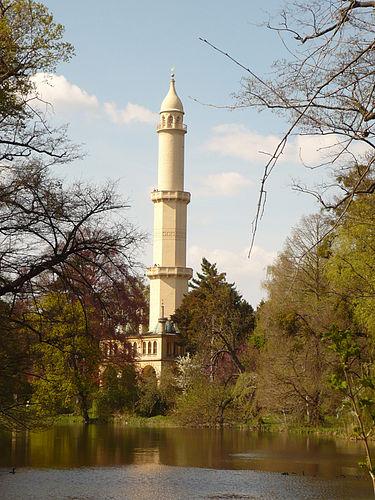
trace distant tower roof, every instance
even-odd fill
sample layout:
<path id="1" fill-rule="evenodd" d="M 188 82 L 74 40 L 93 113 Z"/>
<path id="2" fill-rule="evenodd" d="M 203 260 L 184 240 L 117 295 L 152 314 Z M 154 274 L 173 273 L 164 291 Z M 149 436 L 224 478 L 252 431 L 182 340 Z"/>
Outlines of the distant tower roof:
<path id="1" fill-rule="evenodd" d="M 168 93 L 161 104 L 160 113 L 168 111 L 175 111 L 184 112 L 182 103 L 180 99 L 176 93 L 174 76 L 173 73 L 170 81 L 170 85 Z"/>

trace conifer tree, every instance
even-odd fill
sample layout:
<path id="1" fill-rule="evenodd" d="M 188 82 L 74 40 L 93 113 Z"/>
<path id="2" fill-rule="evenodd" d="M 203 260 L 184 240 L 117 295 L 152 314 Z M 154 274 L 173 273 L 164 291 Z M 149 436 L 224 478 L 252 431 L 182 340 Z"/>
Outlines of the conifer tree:
<path id="1" fill-rule="evenodd" d="M 254 318 L 253 308 L 243 299 L 233 284 L 227 282 L 225 273 L 219 272 L 215 263 L 211 264 L 207 259 L 203 258 L 201 271 L 191 283 L 191 290 L 185 297 L 180 307 L 176 312 L 174 319 L 187 342 L 188 350 L 202 355 L 213 376 L 218 374 L 221 366 L 227 362 L 232 366 L 234 372 L 242 372 L 246 369 L 241 354 L 246 343 L 247 338 L 253 330 Z M 232 370 L 226 370 L 227 375 Z"/>

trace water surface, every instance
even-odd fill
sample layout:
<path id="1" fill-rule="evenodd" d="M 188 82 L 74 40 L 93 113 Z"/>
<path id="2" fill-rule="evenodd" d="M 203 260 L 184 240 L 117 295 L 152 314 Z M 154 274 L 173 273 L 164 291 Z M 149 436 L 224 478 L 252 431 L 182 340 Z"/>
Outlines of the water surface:
<path id="1" fill-rule="evenodd" d="M 152 428 L 132 428 L 119 424 L 88 425 L 59 425 L 41 433 L 0 434 L 0 499 L 55 498 L 127 498 L 131 499 L 240 498 L 371 498 L 371 484 L 359 467 L 358 463 L 363 457 L 361 444 L 340 440 L 293 436 L 285 434 L 259 433 L 231 429 L 217 430 L 208 429 Z M 16 474 L 8 474 L 11 467 L 16 467 Z"/>

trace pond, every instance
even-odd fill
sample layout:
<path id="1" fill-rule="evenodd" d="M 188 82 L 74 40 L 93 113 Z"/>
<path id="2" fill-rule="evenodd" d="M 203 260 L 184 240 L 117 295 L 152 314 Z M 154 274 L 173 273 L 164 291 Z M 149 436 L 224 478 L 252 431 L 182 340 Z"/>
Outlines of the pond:
<path id="1" fill-rule="evenodd" d="M 340 440 L 295 436 L 286 434 L 260 433 L 233 429 L 136 428 L 114 423 L 86 426 L 77 424 L 59 425 L 40 433 L 0 434 L 0 499 L 55 498 L 128 499 L 261 498 L 371 498 L 371 484 L 357 464 L 363 457 L 361 444 Z M 15 467 L 15 474 L 9 473 Z"/>

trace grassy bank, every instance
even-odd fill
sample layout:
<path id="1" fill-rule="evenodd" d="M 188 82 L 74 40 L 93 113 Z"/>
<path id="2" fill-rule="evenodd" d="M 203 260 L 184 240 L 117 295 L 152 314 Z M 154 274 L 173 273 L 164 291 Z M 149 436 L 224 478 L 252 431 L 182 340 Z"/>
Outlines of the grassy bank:
<path id="1" fill-rule="evenodd" d="M 162 416 L 162 415 L 151 417 L 144 417 L 133 415 L 117 415 L 112 418 L 112 422 L 118 423 L 132 427 L 141 427 L 164 428 L 171 428 L 182 427 L 170 416 Z"/>
<path id="2" fill-rule="evenodd" d="M 106 420 L 95 419 L 91 420 L 93 424 L 98 423 L 98 424 L 102 423 L 111 422 L 132 427 L 150 427 L 157 428 L 178 427 L 182 427 L 170 416 L 164 416 L 144 417 L 133 415 L 118 414 Z M 60 415 L 54 419 L 54 424 L 58 425 L 75 424 L 83 424 L 83 417 L 76 415 L 70 414 L 68 415 Z"/>
<path id="3" fill-rule="evenodd" d="M 255 431 L 277 433 L 287 433 L 295 435 L 308 435 L 326 437 L 349 439 L 355 439 L 355 432 L 353 423 L 348 421 L 339 421 L 335 419 L 328 420 L 324 425 L 315 426 L 307 425 L 290 421 L 288 422 L 282 421 L 276 416 L 267 416 L 247 424 L 243 424 L 238 427 L 245 429 L 250 429 Z"/>
<path id="4" fill-rule="evenodd" d="M 287 433 L 297 435 L 307 435 L 336 438 L 353 439 L 354 434 L 353 429 L 350 425 L 346 426 L 338 426 L 336 422 L 328 424 L 324 426 L 306 426 L 294 423 L 286 424 L 270 417 L 271 418 L 264 418 L 259 421 L 246 424 L 228 423 L 223 427 L 228 428 L 237 428 L 243 430 L 251 430 L 255 432 Z M 181 428 L 186 427 L 178 422 L 173 416 L 164 416 L 144 417 L 128 414 L 118 414 L 106 420 L 93 419 L 92 424 L 99 424 L 107 422 L 131 427 L 142 428 Z M 54 421 L 55 425 L 78 424 L 84 423 L 82 417 L 75 415 L 60 415 Z"/>
<path id="5" fill-rule="evenodd" d="M 307 425 L 297 421 L 287 416 L 283 418 L 276 414 L 263 414 L 242 423 L 231 420 L 230 416 L 224 424 L 224 428 L 231 428 L 257 432 L 284 433 L 293 435 L 325 437 L 328 438 L 355 439 L 355 431 L 353 423 L 349 417 L 340 419 L 332 417 L 327 417 L 323 425 Z M 195 425 L 191 425 L 185 418 L 183 424 L 177 415 L 159 415 L 151 417 L 143 417 L 130 412 L 118 413 L 107 418 L 97 418 L 97 410 L 94 406 L 89 413 L 92 418 L 92 424 L 102 424 L 106 422 L 118 425 L 139 428 L 181 428 L 188 427 L 205 428 L 209 427 L 214 428 L 220 428 L 219 424 L 215 426 L 214 419 L 195 419 Z M 53 421 L 56 425 L 79 424 L 83 424 L 83 420 L 81 416 L 70 414 L 57 416 Z"/>

